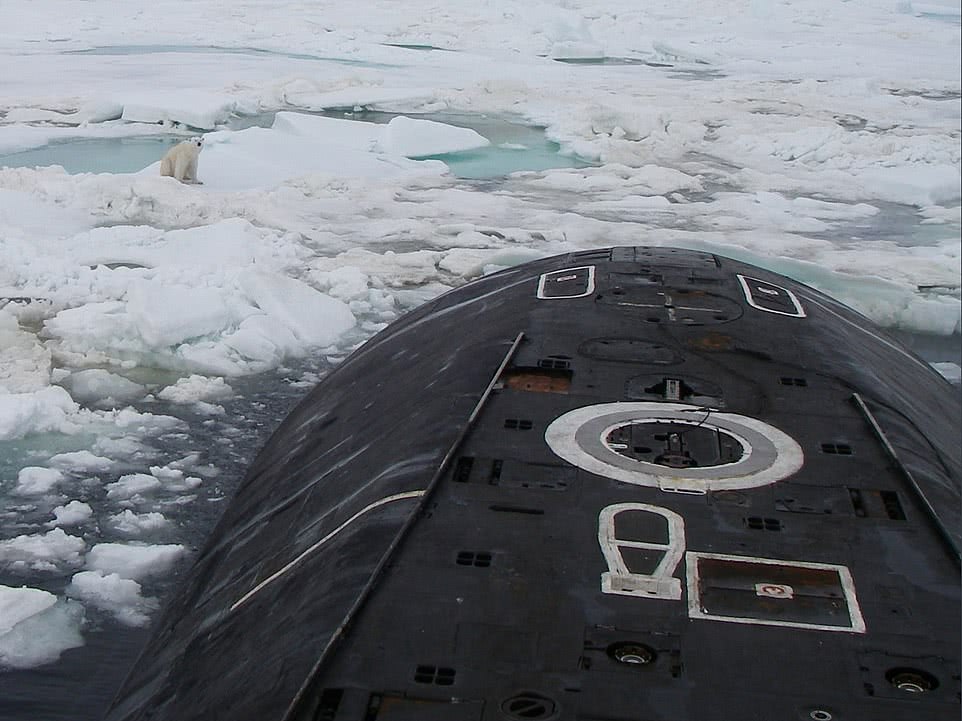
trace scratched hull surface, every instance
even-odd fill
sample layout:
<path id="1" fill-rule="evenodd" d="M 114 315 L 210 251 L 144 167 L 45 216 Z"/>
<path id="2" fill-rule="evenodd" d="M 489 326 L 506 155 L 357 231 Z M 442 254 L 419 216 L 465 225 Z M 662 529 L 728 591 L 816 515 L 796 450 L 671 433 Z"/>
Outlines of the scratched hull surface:
<path id="1" fill-rule="evenodd" d="M 489 276 L 424 305 L 368 342 L 309 394 L 263 449 L 118 696 L 107 718 L 358 721 L 551 719 L 663 721 L 721 719 L 958 719 L 959 709 L 960 406 L 948 382 L 860 316 L 819 293 L 781 276 L 710 254 L 659 248 L 617 248 L 558 256 Z"/>

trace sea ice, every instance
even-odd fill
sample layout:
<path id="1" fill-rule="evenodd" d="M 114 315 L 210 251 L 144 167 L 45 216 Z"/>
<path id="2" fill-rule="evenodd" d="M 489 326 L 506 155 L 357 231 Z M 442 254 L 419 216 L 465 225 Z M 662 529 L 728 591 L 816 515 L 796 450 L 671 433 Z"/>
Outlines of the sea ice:
<path id="1" fill-rule="evenodd" d="M 118 405 L 124 405 L 132 401 L 143 397 L 145 392 L 144 387 L 121 376 L 102 369 L 88 369 L 73 373 L 60 382 L 70 393 L 76 401 L 102 407 L 114 407 Z"/>
<path id="2" fill-rule="evenodd" d="M 416 103 L 433 98 L 436 92 L 435 88 L 415 87 L 384 87 L 361 85 L 334 90 L 322 90 L 313 83 L 305 79 L 298 79 L 287 83 L 277 90 L 277 97 L 282 105 L 316 111 L 332 108 L 371 108 L 402 103 Z"/>
<path id="3" fill-rule="evenodd" d="M 4 562 L 9 570 L 21 572 L 32 571 L 53 571 L 65 566 L 76 566 L 81 563 L 82 555 L 86 548 L 86 544 L 82 538 L 66 534 L 62 529 L 56 528 L 43 534 L 21 535 L 14 538 L 0 541 L 0 562 Z"/>
<path id="4" fill-rule="evenodd" d="M 100 570 L 77 572 L 73 577 L 66 590 L 67 595 L 110 613 L 125 626 L 146 626 L 149 621 L 148 613 L 159 607 L 156 600 L 142 597 L 141 586 L 137 581 L 122 577 L 116 573 L 105 573 Z"/>
<path id="5" fill-rule="evenodd" d="M 197 477 L 187 475 L 183 469 L 169 466 L 151 466 L 149 470 L 152 475 L 163 483 L 165 490 L 176 492 L 195 489 L 202 484 L 202 480 Z"/>
<path id="6" fill-rule="evenodd" d="M 43 108 L 27 107 L 13 108 L 8 111 L 5 117 L 6 123 L 32 123 L 36 124 L 49 123 L 59 126 L 65 125 L 80 126 L 114 120 L 121 118 L 123 111 L 123 105 L 107 101 L 105 102 L 91 102 L 73 112 L 63 112 Z"/>
<path id="7" fill-rule="evenodd" d="M 286 329 L 304 346 L 324 346 L 332 343 L 344 332 L 354 327 L 356 320 L 348 307 L 342 302 L 319 292 L 302 282 L 295 279 L 250 269 L 242 273 L 238 280 L 242 292 L 259 310 Z"/>
<path id="8" fill-rule="evenodd" d="M 185 547 L 179 544 L 153 545 L 133 543 L 128 544 L 112 543 L 100 543 L 92 547 L 86 558 L 86 564 L 89 569 L 107 574 L 116 573 L 122 578 L 140 581 L 146 578 L 166 574 L 186 553 Z"/>
<path id="9" fill-rule="evenodd" d="M 78 407 L 66 390 L 55 386 L 49 386 L 32 392 L 0 394 L 0 441 L 20 439 L 31 433 L 51 432 L 70 433 L 78 431 L 79 426 L 72 417 L 77 413 Z"/>
<path id="10" fill-rule="evenodd" d="M 507 249 L 486 249 L 482 250 L 468 249 L 455 249 L 447 252 L 439 262 L 437 267 L 458 276 L 471 278 L 515 265 L 544 257 L 541 251 L 519 247 Z"/>
<path id="11" fill-rule="evenodd" d="M 364 122 L 278 113 L 272 128 L 253 127 L 240 131 L 221 131 L 205 135 L 205 146 L 199 161 L 199 175 L 205 190 L 229 190 L 270 189 L 290 179 L 313 174 L 328 174 L 340 177 L 397 177 L 421 174 L 437 175 L 445 169 L 444 164 L 414 161 L 382 145 L 390 143 L 387 127 Z M 472 131 L 441 125 L 446 130 L 433 145 L 415 146 L 416 132 L 401 133 L 399 141 L 407 141 L 412 148 L 425 149 L 432 155 L 431 147 L 442 147 L 446 138 Z M 144 176 L 156 175 L 159 163 L 142 170 Z M 456 144 L 463 147 L 466 143 L 462 140 Z M 474 141 L 475 148 L 484 142 Z"/>
<path id="12" fill-rule="evenodd" d="M 108 499 L 114 501 L 125 501 L 149 494 L 161 488 L 161 481 L 152 475 L 140 473 L 123 475 L 118 481 L 106 485 Z"/>
<path id="13" fill-rule="evenodd" d="M 51 362 L 49 350 L 40 343 L 34 334 L 20 330 L 17 318 L 3 307 L 3 301 L 0 299 L 0 393 L 21 393 L 37 391 L 48 385 L 50 380 Z"/>
<path id="14" fill-rule="evenodd" d="M 123 99 L 123 108 L 122 119 L 128 122 L 170 124 L 175 123 L 201 130 L 212 130 L 218 125 L 226 122 L 232 113 L 255 110 L 248 104 L 242 104 L 235 99 L 213 93 L 195 90 L 155 91 L 142 97 L 130 96 Z"/>
<path id="15" fill-rule="evenodd" d="M 379 144 L 386 152 L 410 158 L 414 158 L 460 152 L 488 146 L 490 142 L 473 129 L 453 126 L 435 121 L 398 116 L 392 119 L 381 131 Z"/>
<path id="16" fill-rule="evenodd" d="M 56 596 L 40 589 L 24 587 L 16 588 L 0 585 L 0 636 L 8 632 L 21 621 L 45 610 L 56 603 Z"/>
<path id="17" fill-rule="evenodd" d="M 163 514 L 156 512 L 151 512 L 140 514 L 135 513 L 128 508 L 120 513 L 110 516 L 108 522 L 111 527 L 120 534 L 127 536 L 139 536 L 146 533 L 163 530 L 169 527 L 169 521 Z"/>
<path id="18" fill-rule="evenodd" d="M 64 478 L 63 473 L 55 469 L 39 467 L 25 467 L 19 470 L 17 485 L 14 490 L 18 495 L 41 495 L 52 492 Z"/>
<path id="19" fill-rule="evenodd" d="M 50 466 L 69 472 L 84 473 L 94 473 L 107 471 L 113 466 L 113 461 L 109 458 L 98 456 L 88 450 L 82 450 L 57 454 L 51 457 L 48 462 Z"/>
<path id="20" fill-rule="evenodd" d="M 233 396 L 233 390 L 222 377 L 209 377 L 193 374 L 188 377 L 178 379 L 174 384 L 167 386 L 157 393 L 157 397 L 174 403 L 186 404 L 204 401 L 221 400 Z"/>
<path id="21" fill-rule="evenodd" d="M 53 594 L 37 588 L 23 587 L 18 588 L 0 585 L 0 669 L 8 668 L 23 669 L 55 661 L 63 651 L 83 645 L 80 627 L 83 617 L 83 609 L 78 604 L 60 601 Z"/>
<path id="22" fill-rule="evenodd" d="M 72 500 L 66 504 L 56 507 L 51 511 L 56 519 L 47 525 L 59 526 L 70 526 L 83 524 L 93 516 L 93 510 L 89 504 L 76 500 Z"/>

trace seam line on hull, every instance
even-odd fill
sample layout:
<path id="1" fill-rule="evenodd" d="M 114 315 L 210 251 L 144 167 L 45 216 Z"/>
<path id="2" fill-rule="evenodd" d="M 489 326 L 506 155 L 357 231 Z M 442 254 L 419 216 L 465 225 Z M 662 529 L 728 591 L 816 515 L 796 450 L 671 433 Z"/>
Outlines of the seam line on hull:
<path id="1" fill-rule="evenodd" d="M 285 574 L 359 518 L 369 512 L 384 505 L 396 501 L 420 497 L 424 495 L 425 489 L 400 493 L 385 497 L 370 504 L 356 513 L 303 552 L 279 570 L 266 578 L 255 586 L 229 607 L 231 613 L 246 602 L 262 589 Z"/>
<path id="2" fill-rule="evenodd" d="M 421 498 L 418 503 L 418 508 L 410 515 L 373 571 L 371 576 L 345 617 L 320 653 L 313 667 L 307 676 L 282 717 L 280 721 L 290 721 L 328 655 L 340 640 L 378 581 L 381 574 L 389 561 L 414 525 L 419 514 L 440 482 L 442 477 L 455 454 L 473 428 L 474 423 L 524 338 L 526 334 L 522 331 L 517 334 L 456 439 L 449 448 L 426 488 L 420 492 Z"/>

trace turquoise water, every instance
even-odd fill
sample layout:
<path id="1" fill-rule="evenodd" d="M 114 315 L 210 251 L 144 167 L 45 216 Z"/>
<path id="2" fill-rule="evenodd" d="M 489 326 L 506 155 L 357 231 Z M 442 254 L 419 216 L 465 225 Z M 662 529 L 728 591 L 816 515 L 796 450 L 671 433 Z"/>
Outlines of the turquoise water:
<path id="1" fill-rule="evenodd" d="M 463 152 L 428 156 L 424 159 L 436 159 L 446 163 L 455 177 L 470 179 L 487 179 L 501 177 L 518 171 L 541 171 L 555 168 L 586 167 L 592 164 L 578 157 L 559 154 L 559 145 L 547 139 L 543 128 L 508 122 L 503 119 L 464 115 L 432 115 L 423 118 L 474 130 L 490 141 L 491 145 L 487 147 Z"/>
<path id="2" fill-rule="evenodd" d="M 436 159 L 446 163 L 455 177 L 469 179 L 487 179 L 501 177 L 518 171 L 540 171 L 554 168 L 573 167 L 586 167 L 588 163 L 558 155 L 557 147 L 546 141 L 536 147 L 527 147 L 523 149 L 499 147 L 495 146 L 466 152 L 429 156 L 425 159 Z"/>
<path id="3" fill-rule="evenodd" d="M 408 117 L 430 120 L 474 130 L 491 142 L 490 146 L 469 151 L 423 156 L 417 159 L 434 159 L 445 162 L 454 176 L 467 179 L 488 179 L 502 177 L 514 172 L 525 171 L 539 171 L 556 168 L 587 167 L 593 164 L 576 156 L 560 155 L 560 145 L 545 138 L 544 127 L 533 126 L 501 117 L 455 113 L 407 114 Z M 328 110 L 311 114 L 327 117 L 348 119 L 385 125 L 399 114 L 375 111 Z"/>
<path id="4" fill-rule="evenodd" d="M 12 154 L 0 156 L 0 167 L 30 167 L 60 165 L 70 174 L 85 173 L 127 173 L 136 172 L 159 160 L 170 146 L 184 138 L 169 136 L 146 136 L 129 138 L 80 139 L 54 142 L 44 146 Z"/>
<path id="5" fill-rule="evenodd" d="M 581 159 L 558 154 L 559 146 L 546 138 L 543 129 L 501 119 L 482 116 L 444 114 L 412 116 L 474 129 L 491 142 L 491 146 L 471 151 L 427 156 L 419 159 L 437 159 L 445 162 L 456 177 L 468 179 L 485 179 L 501 177 L 516 171 L 539 171 L 553 168 L 584 167 L 590 164 Z M 129 173 L 139 171 L 160 159 L 169 146 L 180 141 L 183 137 L 159 135 L 121 138 L 78 139 L 54 142 L 45 146 L 7 155 L 0 155 L 0 167 L 28 167 L 60 165 L 69 173 Z M 352 113 L 329 111 L 313 114 L 380 124 L 387 123 L 398 114 L 377 112 Z M 254 125 L 269 127 L 273 121 L 272 113 L 238 119 L 230 126 L 236 130 Z"/>

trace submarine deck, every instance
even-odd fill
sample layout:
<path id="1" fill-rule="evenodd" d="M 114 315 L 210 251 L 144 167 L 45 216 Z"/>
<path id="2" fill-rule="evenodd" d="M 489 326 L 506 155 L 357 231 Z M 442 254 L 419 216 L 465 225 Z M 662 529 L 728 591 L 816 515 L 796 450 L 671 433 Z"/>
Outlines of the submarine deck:
<path id="1" fill-rule="evenodd" d="M 489 721 L 549 719 L 588 721 L 957 719 L 960 711 L 959 649 L 960 407 L 947 381 L 852 310 L 788 278 L 712 254 L 641 246 L 575 253 L 526 264 L 476 281 L 418 308 L 369 341 L 313 390 L 262 450 L 117 698 L 108 718 L 336 721 Z"/>

